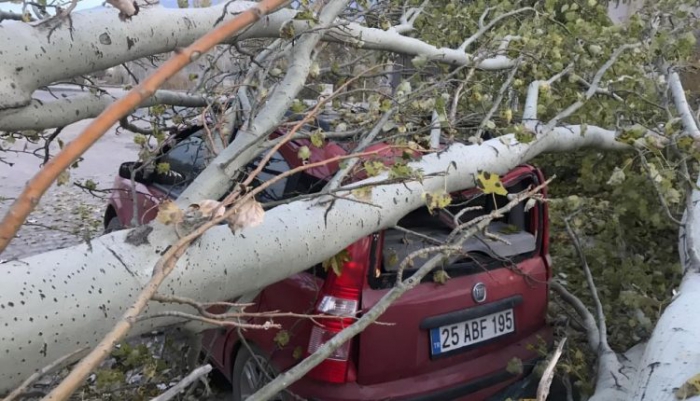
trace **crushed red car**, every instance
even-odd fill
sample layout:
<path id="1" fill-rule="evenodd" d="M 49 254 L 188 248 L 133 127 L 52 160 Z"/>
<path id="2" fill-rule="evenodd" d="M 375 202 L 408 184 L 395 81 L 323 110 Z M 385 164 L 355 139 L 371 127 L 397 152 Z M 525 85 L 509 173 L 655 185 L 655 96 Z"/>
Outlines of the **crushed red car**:
<path id="1" fill-rule="evenodd" d="M 463 244 L 470 257 L 452 258 L 439 268 L 450 278 L 446 282 L 431 275 L 389 307 L 379 320 L 385 324 L 373 324 L 286 390 L 299 397 L 315 400 L 483 400 L 505 394 L 519 396 L 513 392 L 542 355 L 537 352 L 551 343 L 551 331 L 545 320 L 551 271 L 548 247 L 548 216 L 546 203 L 539 203 L 526 211 L 524 202 L 487 228 L 505 241 L 494 240 L 491 236 L 477 235 Z M 267 287 L 252 297 L 251 312 L 275 311 L 334 315 L 338 319 L 274 318 L 284 330 L 263 330 L 211 329 L 204 334 L 203 346 L 215 366 L 233 383 L 233 400 L 244 400 L 267 381 L 267 376 L 288 370 L 377 303 L 394 284 L 399 261 L 412 252 L 433 244 L 425 239 L 444 240 L 452 229 L 440 213 L 432 214 L 423 207 L 404 217 L 398 225 L 407 230 L 389 229 L 364 237 L 347 247 L 348 258 L 339 275 L 318 265 Z M 108 231 L 130 226 L 132 219 L 143 224 L 155 218 L 160 201 L 177 197 L 205 166 L 210 154 L 199 126 L 176 133 L 176 142 L 158 155 L 158 162 L 170 164 L 169 174 L 135 174 L 138 212 L 135 216 L 131 182 L 133 163 L 123 163 L 103 221 Z M 310 169 L 277 182 L 259 195 L 258 201 L 268 204 L 319 191 L 338 168 L 337 164 Z M 322 148 L 313 147 L 308 140 L 295 140 L 283 145 L 258 177 L 256 185 L 302 164 L 297 152 L 302 145 L 312 150 L 311 161 L 323 160 L 348 152 L 348 145 L 327 140 Z M 453 203 L 444 213 L 455 213 L 467 206 L 481 206 L 461 217 L 464 222 L 507 204 L 506 197 L 481 194 L 477 189 L 453 194 Z M 518 167 L 501 178 L 511 194 L 544 182 L 542 171 L 528 165 Z M 522 374 L 506 368 L 515 357 L 524 364 Z M 417 260 L 415 268 L 409 267 L 403 277 L 409 277 L 421 263 Z M 267 319 L 259 318 L 249 322 L 262 324 Z M 289 393 L 282 393 L 278 399 L 289 399 Z M 261 159 L 247 166 L 252 171 Z"/>

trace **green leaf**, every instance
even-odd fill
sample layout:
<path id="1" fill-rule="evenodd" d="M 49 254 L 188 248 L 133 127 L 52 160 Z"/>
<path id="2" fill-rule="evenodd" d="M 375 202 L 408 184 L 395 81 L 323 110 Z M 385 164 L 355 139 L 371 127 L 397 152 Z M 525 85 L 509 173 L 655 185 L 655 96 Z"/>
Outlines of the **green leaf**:
<path id="1" fill-rule="evenodd" d="M 336 75 L 340 75 L 340 65 L 335 61 L 334 61 L 331 66 L 331 72 Z"/>
<path id="2" fill-rule="evenodd" d="M 170 164 L 165 162 L 161 162 L 163 163 L 159 163 L 156 165 L 156 169 L 157 173 L 162 174 L 164 174 L 170 171 Z"/>
<path id="3" fill-rule="evenodd" d="M 306 108 L 306 107 L 299 99 L 295 99 L 292 104 L 291 106 L 291 110 L 295 113 L 299 113 L 303 112 Z"/>
<path id="4" fill-rule="evenodd" d="M 378 161 L 366 161 L 363 165 L 366 172 L 369 177 L 373 177 L 379 175 L 386 167 L 382 162 Z"/>
<path id="5" fill-rule="evenodd" d="M 297 20 L 315 21 L 316 19 L 313 12 L 310 10 L 303 10 L 295 15 L 294 19 Z"/>
<path id="6" fill-rule="evenodd" d="M 332 269 L 334 273 L 339 277 L 342 273 L 342 267 L 344 263 L 350 261 L 350 257 L 347 250 L 343 250 L 331 258 L 330 258 L 321 263 L 325 271 Z"/>
<path id="7" fill-rule="evenodd" d="M 517 233 L 521 231 L 516 225 L 507 224 L 499 229 L 499 233 L 506 234 L 513 234 Z"/>
<path id="8" fill-rule="evenodd" d="M 148 138 L 145 136 L 141 134 L 136 134 L 133 139 L 134 143 L 141 146 L 145 145 L 148 141 Z M 59 145 L 62 149 L 62 142 L 59 142 Z"/>
<path id="9" fill-rule="evenodd" d="M 371 202 L 372 198 L 372 187 L 368 186 L 363 187 L 351 190 L 352 195 L 356 197 L 356 198 L 367 202 Z"/>
<path id="10" fill-rule="evenodd" d="M 519 375 L 523 373 L 523 365 L 522 360 L 516 357 L 511 358 L 508 363 L 506 368 L 507 372 L 512 374 L 515 375 Z"/>
<path id="11" fill-rule="evenodd" d="M 700 374 L 696 374 L 690 378 L 677 389 L 674 394 L 678 400 L 683 400 L 700 395 Z"/>
<path id="12" fill-rule="evenodd" d="M 536 135 L 533 133 L 529 131 L 521 131 L 515 133 L 515 137 L 518 142 L 526 144 L 532 142 L 536 139 Z"/>
<path id="13" fill-rule="evenodd" d="M 623 169 L 621 169 L 617 167 L 615 167 L 612 174 L 608 180 L 607 183 L 608 185 L 615 186 L 619 185 L 625 180 L 626 176 Z"/>
<path id="14" fill-rule="evenodd" d="M 310 158 L 311 154 L 311 152 L 308 146 L 303 146 L 299 149 L 298 153 L 298 157 L 303 161 L 307 161 Z"/>
<path id="15" fill-rule="evenodd" d="M 402 178 L 406 178 L 417 177 L 417 172 L 413 168 L 408 165 L 404 163 L 396 163 L 390 168 L 389 175 L 390 179 Z"/>
<path id="16" fill-rule="evenodd" d="M 398 265 L 399 261 L 398 258 L 398 254 L 394 251 L 392 251 L 387 262 L 389 266 L 394 266 Z"/>
<path id="17" fill-rule="evenodd" d="M 67 170 L 63 170 L 59 175 L 57 179 L 57 185 L 60 186 L 69 183 L 70 177 L 70 172 Z"/>
<path id="18" fill-rule="evenodd" d="M 422 197 L 428 209 L 431 213 L 436 209 L 443 209 L 451 204 L 452 199 L 450 195 L 444 191 L 439 192 L 431 193 L 423 193 Z"/>
<path id="19" fill-rule="evenodd" d="M 320 148 L 324 145 L 325 137 L 325 133 L 321 130 L 316 130 L 311 134 L 310 138 L 312 145 L 318 148 Z"/>
<path id="20" fill-rule="evenodd" d="M 295 31 L 293 23 L 290 21 L 287 23 L 283 24 L 281 28 L 280 29 L 280 37 L 283 39 L 293 39 L 295 36 Z"/>
<path id="21" fill-rule="evenodd" d="M 411 60 L 412 64 L 415 68 L 419 70 L 423 68 L 427 65 L 428 61 L 427 57 L 423 56 L 416 56 Z"/>
<path id="22" fill-rule="evenodd" d="M 441 269 L 442 270 L 436 270 L 433 274 L 433 281 L 438 284 L 443 285 L 450 279 L 450 276 L 445 271 Z"/>
<path id="23" fill-rule="evenodd" d="M 381 103 L 380 107 L 380 111 L 385 112 L 391 109 L 393 102 L 389 99 L 384 99 Z"/>
<path id="24" fill-rule="evenodd" d="M 303 350 L 301 346 L 297 346 L 294 350 L 292 355 L 295 360 L 298 360 L 302 358 L 303 354 Z"/>
<path id="25" fill-rule="evenodd" d="M 152 116 L 159 116 L 164 114 L 166 110 L 166 106 L 162 104 L 158 104 L 153 106 L 149 108 L 149 114 Z"/>
<path id="26" fill-rule="evenodd" d="M 392 26 L 390 21 L 386 18 L 387 17 L 383 15 L 381 16 L 380 17 L 380 27 L 385 31 L 389 30 L 391 27 Z"/>
<path id="27" fill-rule="evenodd" d="M 281 348 L 285 346 L 289 343 L 290 339 L 290 335 L 288 331 L 286 330 L 280 330 L 275 336 L 273 340 L 277 345 L 277 346 Z"/>

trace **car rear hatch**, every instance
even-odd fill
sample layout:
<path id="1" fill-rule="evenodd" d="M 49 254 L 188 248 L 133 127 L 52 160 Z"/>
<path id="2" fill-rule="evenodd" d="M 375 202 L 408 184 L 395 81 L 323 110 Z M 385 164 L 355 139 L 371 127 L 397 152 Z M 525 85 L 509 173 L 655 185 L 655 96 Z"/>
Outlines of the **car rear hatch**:
<path id="1" fill-rule="evenodd" d="M 442 273 L 427 276 L 419 285 L 402 296 L 380 318 L 381 324 L 372 325 L 359 335 L 357 382 L 368 385 L 433 372 L 483 356 L 522 339 L 544 326 L 548 294 L 547 286 L 548 270 L 546 259 L 546 205 L 540 203 L 526 211 L 524 201 L 500 220 L 491 223 L 487 232 L 494 235 L 481 234 L 468 240 L 463 246 L 472 258 L 454 257 L 445 261 L 440 269 L 451 278 L 440 284 Z M 451 229 L 444 219 L 420 209 L 401 220 L 398 225 L 419 234 L 389 229 L 375 237 L 375 252 L 376 268 L 371 269 L 361 300 L 361 310 L 369 310 L 395 283 L 397 267 L 403 258 L 415 250 L 434 244 L 425 237 L 444 241 Z M 467 206 L 479 205 L 483 209 L 469 212 L 461 221 L 471 220 L 507 203 L 507 199 L 470 191 L 455 197 L 452 203 L 461 203 L 449 210 L 454 213 Z M 502 179 L 510 193 L 516 193 L 540 182 L 541 176 L 531 167 L 520 167 Z M 465 372 L 465 381 L 501 369 L 505 366 L 484 366 L 484 372 Z M 404 273 L 405 280 L 432 254 L 417 260 Z"/>

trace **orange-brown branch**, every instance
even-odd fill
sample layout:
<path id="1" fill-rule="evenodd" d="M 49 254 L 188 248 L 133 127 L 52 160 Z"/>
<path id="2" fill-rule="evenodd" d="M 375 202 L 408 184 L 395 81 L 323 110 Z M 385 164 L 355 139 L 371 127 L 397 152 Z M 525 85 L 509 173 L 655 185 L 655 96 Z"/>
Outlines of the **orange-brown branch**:
<path id="1" fill-rule="evenodd" d="M 12 205 L 0 224 L 0 254 L 6 248 L 46 191 L 62 172 L 72 164 L 110 128 L 154 93 L 163 83 L 191 62 L 221 42 L 257 21 L 263 16 L 283 5 L 287 0 L 264 0 L 224 24 L 211 31 L 186 48 L 178 52 L 140 84 L 133 89 L 124 97 L 113 103 L 85 128 L 77 138 L 68 144 L 29 181 L 22 192 Z"/>

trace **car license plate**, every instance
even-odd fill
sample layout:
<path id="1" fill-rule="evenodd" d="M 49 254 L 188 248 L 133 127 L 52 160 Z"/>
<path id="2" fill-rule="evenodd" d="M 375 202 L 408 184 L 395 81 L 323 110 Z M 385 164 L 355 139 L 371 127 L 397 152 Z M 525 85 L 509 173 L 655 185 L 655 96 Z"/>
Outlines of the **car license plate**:
<path id="1" fill-rule="evenodd" d="M 466 321 L 430 329 L 431 349 L 432 355 L 434 356 L 479 343 L 511 333 L 515 331 L 515 322 L 513 309 L 509 309 Z"/>

